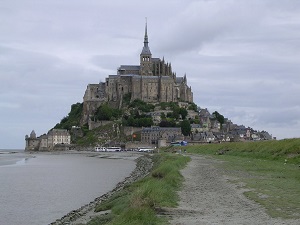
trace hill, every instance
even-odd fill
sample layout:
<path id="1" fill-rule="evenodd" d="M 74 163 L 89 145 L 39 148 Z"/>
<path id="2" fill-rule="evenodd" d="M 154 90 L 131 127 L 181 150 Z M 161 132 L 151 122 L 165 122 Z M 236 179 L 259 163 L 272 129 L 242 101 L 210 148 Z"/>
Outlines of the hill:
<path id="1" fill-rule="evenodd" d="M 186 140 L 191 143 L 236 142 L 254 140 L 269 140 L 273 138 L 265 131 L 258 132 L 251 128 L 235 124 L 216 111 L 211 114 L 208 110 L 199 107 L 194 103 L 180 102 L 147 103 L 137 99 L 133 101 L 123 101 L 123 105 L 122 109 L 116 109 L 107 102 L 102 104 L 95 110 L 94 114 L 90 114 L 88 123 L 80 126 L 83 116 L 83 103 L 72 104 L 70 113 L 65 117 L 59 123 L 55 125 L 54 129 L 66 129 L 70 131 L 72 138 L 72 144 L 76 144 L 83 146 L 109 145 L 113 144 L 125 146 L 127 142 L 138 141 L 140 142 L 143 138 L 143 130 L 146 128 L 156 127 L 163 128 L 180 128 L 181 135 L 174 136 L 170 140 L 170 134 L 165 138 L 167 142 Z M 158 136 L 155 134 L 151 141 L 157 144 L 157 139 L 165 135 L 161 132 Z M 145 144 L 154 144 L 150 142 Z"/>

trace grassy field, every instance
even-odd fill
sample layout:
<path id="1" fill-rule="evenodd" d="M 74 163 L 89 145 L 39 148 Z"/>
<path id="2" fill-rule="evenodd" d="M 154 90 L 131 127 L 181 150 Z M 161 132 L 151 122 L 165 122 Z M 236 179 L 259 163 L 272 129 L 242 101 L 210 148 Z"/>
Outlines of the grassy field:
<path id="1" fill-rule="evenodd" d="M 219 153 L 222 151 L 228 155 L 232 156 L 247 157 L 259 159 L 275 160 L 276 161 L 288 160 L 288 163 L 300 164 L 300 139 L 286 139 L 278 141 L 274 140 L 270 141 L 245 142 L 236 142 L 216 144 L 206 144 L 194 146 L 189 146 L 185 148 L 190 152 L 198 153 L 203 154 L 214 154 Z"/>
<path id="2" fill-rule="evenodd" d="M 266 208 L 268 214 L 274 217 L 291 218 L 300 219 L 300 139 L 287 139 L 289 140 L 237 143 L 211 144 L 192 146 L 167 148 L 165 151 L 173 152 L 179 150 L 187 150 L 188 153 L 200 154 L 209 157 L 213 157 L 225 163 L 217 163 L 226 174 L 231 175 L 236 178 L 230 181 L 239 184 L 243 184 L 243 188 L 247 188 L 245 195 L 249 198 L 257 202 Z M 135 225 L 153 225 L 168 224 L 166 217 L 157 217 L 157 210 L 161 207 L 176 207 L 178 199 L 176 192 L 180 188 L 183 178 L 179 172 L 187 163 L 190 159 L 187 157 L 177 154 L 162 153 L 153 155 L 153 160 L 155 164 L 154 168 L 150 175 L 140 181 L 126 187 L 123 191 L 116 193 L 113 197 L 97 206 L 96 211 L 103 212 L 107 212 L 103 215 L 95 218 L 88 223 L 88 225 L 122 225 L 126 224 Z"/>
<path id="3" fill-rule="evenodd" d="M 225 162 L 220 165 L 227 173 L 231 174 L 238 179 L 231 182 L 241 183 L 245 184 L 243 188 L 250 189 L 244 194 L 249 198 L 257 202 L 266 208 L 268 214 L 273 217 L 290 218 L 300 218 L 300 139 L 285 139 L 287 140 L 238 143 L 210 144 L 205 145 L 189 146 L 185 148 L 181 148 L 182 150 L 186 149 L 188 153 L 195 153 L 199 154 L 210 155 Z"/>
<path id="4" fill-rule="evenodd" d="M 97 206 L 95 211 L 107 211 L 107 214 L 96 218 L 89 222 L 88 225 L 98 225 L 102 224 L 117 225 L 125 224 L 136 225 L 146 225 L 167 224 L 166 218 L 161 217 L 157 217 L 156 210 L 162 207 L 172 207 L 176 206 L 178 200 L 178 196 L 176 192 L 179 189 L 182 182 L 183 178 L 179 172 L 187 163 L 190 159 L 184 156 L 175 154 L 157 154 L 153 156 L 154 168 L 150 175 L 138 182 L 126 187 L 123 191 L 116 193 L 113 197 Z"/>

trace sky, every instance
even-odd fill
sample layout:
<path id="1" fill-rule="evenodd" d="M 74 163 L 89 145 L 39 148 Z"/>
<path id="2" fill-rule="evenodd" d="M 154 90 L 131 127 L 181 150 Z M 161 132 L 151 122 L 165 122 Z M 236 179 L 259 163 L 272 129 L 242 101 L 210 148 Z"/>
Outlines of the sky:
<path id="1" fill-rule="evenodd" d="M 44 134 L 69 113 L 72 104 L 83 101 L 83 95 L 88 84 L 104 81 L 108 75 L 115 74 L 119 65 L 138 65 L 143 43 L 146 16 L 148 27 L 149 46 L 153 57 L 163 58 L 172 64 L 172 69 L 179 76 L 187 75 L 187 81 L 194 94 L 194 101 L 200 108 L 207 108 L 211 113 L 217 111 L 236 124 L 248 126 L 260 131 L 265 130 L 278 139 L 300 137 L 300 0 L 292 0 L 153 0 L 149 1 L 129 0 L 125 1 L 115 0 L 0 0 L 0 149 L 25 149 L 25 135 L 34 130 L 38 136 Z"/>

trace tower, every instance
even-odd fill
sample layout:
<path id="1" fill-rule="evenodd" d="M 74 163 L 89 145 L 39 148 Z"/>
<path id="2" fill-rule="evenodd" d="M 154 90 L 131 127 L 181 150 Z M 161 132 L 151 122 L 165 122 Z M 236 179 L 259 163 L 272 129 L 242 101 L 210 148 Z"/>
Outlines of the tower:
<path id="1" fill-rule="evenodd" d="M 147 21 L 146 19 L 145 30 L 144 41 L 144 45 L 142 51 L 140 55 L 140 75 L 148 76 L 152 76 L 152 60 L 151 62 L 152 55 L 148 45 L 149 41 L 148 43 L 147 26 Z"/>

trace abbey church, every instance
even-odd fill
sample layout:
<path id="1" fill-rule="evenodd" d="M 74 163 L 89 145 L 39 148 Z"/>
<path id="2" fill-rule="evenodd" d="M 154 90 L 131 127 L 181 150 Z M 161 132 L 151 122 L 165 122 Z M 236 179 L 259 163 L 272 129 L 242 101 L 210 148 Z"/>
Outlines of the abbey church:
<path id="1" fill-rule="evenodd" d="M 83 98 L 83 104 L 84 116 L 81 122 L 83 124 L 87 122 L 89 118 L 102 103 L 107 102 L 114 107 L 121 108 L 124 95 L 125 96 L 129 96 L 131 100 L 139 99 L 148 103 L 171 102 L 193 102 L 193 94 L 191 88 L 187 84 L 187 79 L 185 74 L 183 77 L 177 77 L 175 72 L 172 71 L 171 63 L 166 63 L 163 59 L 157 58 L 153 58 L 148 43 L 147 24 L 145 25 L 144 45 L 140 55 L 140 61 L 139 65 L 121 65 L 118 69 L 116 75 L 109 75 L 104 82 L 100 82 L 99 84 L 90 84 L 88 85 Z"/>

